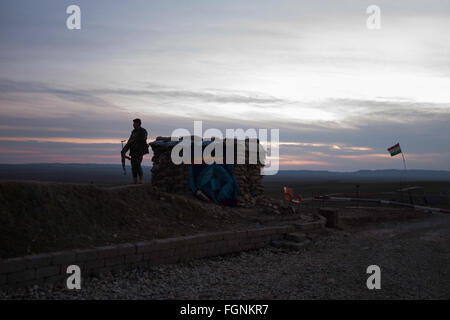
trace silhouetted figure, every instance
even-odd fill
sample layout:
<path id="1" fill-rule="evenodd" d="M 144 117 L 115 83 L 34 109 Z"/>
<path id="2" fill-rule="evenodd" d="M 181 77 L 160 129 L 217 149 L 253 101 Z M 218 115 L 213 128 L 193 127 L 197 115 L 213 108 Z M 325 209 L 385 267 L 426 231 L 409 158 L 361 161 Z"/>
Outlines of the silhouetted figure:
<path id="1" fill-rule="evenodd" d="M 131 163 L 133 179 L 134 183 L 142 183 L 143 175 L 143 171 L 141 165 L 141 163 L 145 154 L 149 153 L 147 141 L 148 132 L 145 129 L 141 127 L 141 119 L 133 119 L 133 125 L 134 129 L 131 134 L 131 135 L 126 144 L 123 148 L 121 152 L 123 156 L 129 149 L 130 151 Z"/>

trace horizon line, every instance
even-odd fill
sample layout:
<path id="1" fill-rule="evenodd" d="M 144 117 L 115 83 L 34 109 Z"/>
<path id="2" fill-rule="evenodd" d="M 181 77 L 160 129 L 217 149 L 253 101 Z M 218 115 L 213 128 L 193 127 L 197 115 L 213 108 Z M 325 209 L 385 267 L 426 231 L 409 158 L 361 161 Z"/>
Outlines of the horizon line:
<path id="1" fill-rule="evenodd" d="M 106 163 L 73 163 L 51 162 L 32 162 L 28 163 L 0 163 L 0 165 L 11 165 L 15 166 L 26 165 L 84 165 L 89 166 L 87 165 L 106 166 L 121 166 L 120 162 L 119 164 Z M 404 169 L 396 169 L 392 168 L 386 169 L 357 169 L 352 171 L 344 170 L 339 170 L 317 169 L 281 169 L 280 167 L 279 171 L 322 171 L 344 173 L 349 173 L 361 171 L 404 171 Z M 450 170 L 446 169 L 421 169 L 409 168 L 408 171 L 439 171 L 450 172 Z M 152 165 L 143 165 L 143 167 L 152 167 Z M 128 163 L 127 166 L 131 166 Z"/>

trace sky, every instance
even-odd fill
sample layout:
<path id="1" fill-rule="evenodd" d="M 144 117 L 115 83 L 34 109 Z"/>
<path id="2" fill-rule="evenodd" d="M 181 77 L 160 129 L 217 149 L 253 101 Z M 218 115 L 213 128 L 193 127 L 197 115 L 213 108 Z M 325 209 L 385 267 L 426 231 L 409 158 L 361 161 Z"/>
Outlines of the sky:
<path id="1" fill-rule="evenodd" d="M 141 118 L 151 140 L 158 136 L 168 136 L 177 128 L 193 129 L 193 121 L 203 121 L 203 129 L 280 129 L 280 169 L 351 171 L 366 169 L 403 169 L 401 156 L 390 157 L 387 148 L 400 142 L 409 169 L 450 169 L 450 2 L 434 0 L 361 1 L 356 0 L 334 1 L 233 0 L 221 1 L 201 0 L 121 1 L 5 0 L 0 2 L 0 163 L 120 163 L 120 141 L 128 138 L 132 129 L 132 119 Z M 81 8 L 81 30 L 68 30 L 66 8 L 73 3 Z M 381 30 L 369 30 L 366 25 L 368 5 L 378 5 L 381 11 Z M 148 156 L 143 163 L 148 166 L 151 162 Z"/>

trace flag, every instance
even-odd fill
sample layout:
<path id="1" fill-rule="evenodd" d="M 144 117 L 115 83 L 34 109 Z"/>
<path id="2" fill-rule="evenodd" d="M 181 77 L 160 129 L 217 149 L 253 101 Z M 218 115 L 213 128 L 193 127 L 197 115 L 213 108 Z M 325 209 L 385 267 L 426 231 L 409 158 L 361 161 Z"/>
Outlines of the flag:
<path id="1" fill-rule="evenodd" d="M 391 157 L 396 155 L 400 153 L 402 153 L 402 151 L 400 147 L 400 145 L 398 142 L 397 144 L 387 149 L 389 152 L 391 156 Z"/>

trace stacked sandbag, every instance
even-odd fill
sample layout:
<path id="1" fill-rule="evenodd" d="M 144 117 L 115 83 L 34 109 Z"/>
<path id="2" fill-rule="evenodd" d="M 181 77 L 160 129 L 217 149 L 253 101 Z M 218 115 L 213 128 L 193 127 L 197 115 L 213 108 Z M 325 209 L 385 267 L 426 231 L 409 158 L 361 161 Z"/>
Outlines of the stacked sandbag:
<path id="1" fill-rule="evenodd" d="M 261 165 L 251 164 L 246 164 L 242 165 L 235 165 L 235 175 L 242 195 L 246 195 L 253 196 L 261 195 L 264 193 L 264 189 L 261 172 Z"/>
<path id="2" fill-rule="evenodd" d="M 151 170 L 152 174 L 152 185 L 162 190 L 170 192 L 190 192 L 189 185 L 189 164 L 174 165 L 171 160 L 171 152 L 173 148 L 178 142 L 172 141 L 170 137 L 157 137 L 155 141 L 149 144 L 153 151 L 153 159 L 152 157 L 153 166 Z M 263 159 L 258 159 L 257 155 L 253 154 L 258 163 L 249 165 L 249 140 L 240 140 L 234 139 L 234 145 L 235 149 L 234 156 L 234 168 L 235 174 L 240 190 L 242 198 L 247 199 L 264 193 L 264 189 L 262 180 L 261 169 L 263 166 Z M 237 144 L 245 145 L 245 164 L 238 164 L 237 153 Z M 226 140 L 224 140 L 222 145 L 226 146 Z M 227 150 L 224 148 L 224 156 Z"/>
<path id="3" fill-rule="evenodd" d="M 264 188 L 262 179 L 263 177 L 261 174 L 262 165 L 256 164 L 249 164 L 248 166 L 247 164 L 248 179 L 248 183 L 251 195 L 260 195 L 264 193 Z"/>
<path id="4" fill-rule="evenodd" d="M 240 192 L 242 195 L 251 193 L 250 192 L 248 178 L 247 165 L 235 165 L 234 169 L 235 175 L 237 181 L 239 186 Z"/>
<path id="5" fill-rule="evenodd" d="M 171 137 L 157 137 L 156 141 L 161 143 L 151 143 L 150 145 L 153 151 L 153 155 L 152 159 L 153 165 L 151 170 L 152 174 L 152 185 L 164 191 L 177 192 L 189 192 L 189 166 L 184 164 L 178 165 L 173 164 L 171 160 L 171 151 L 174 145 L 169 143 Z"/>

